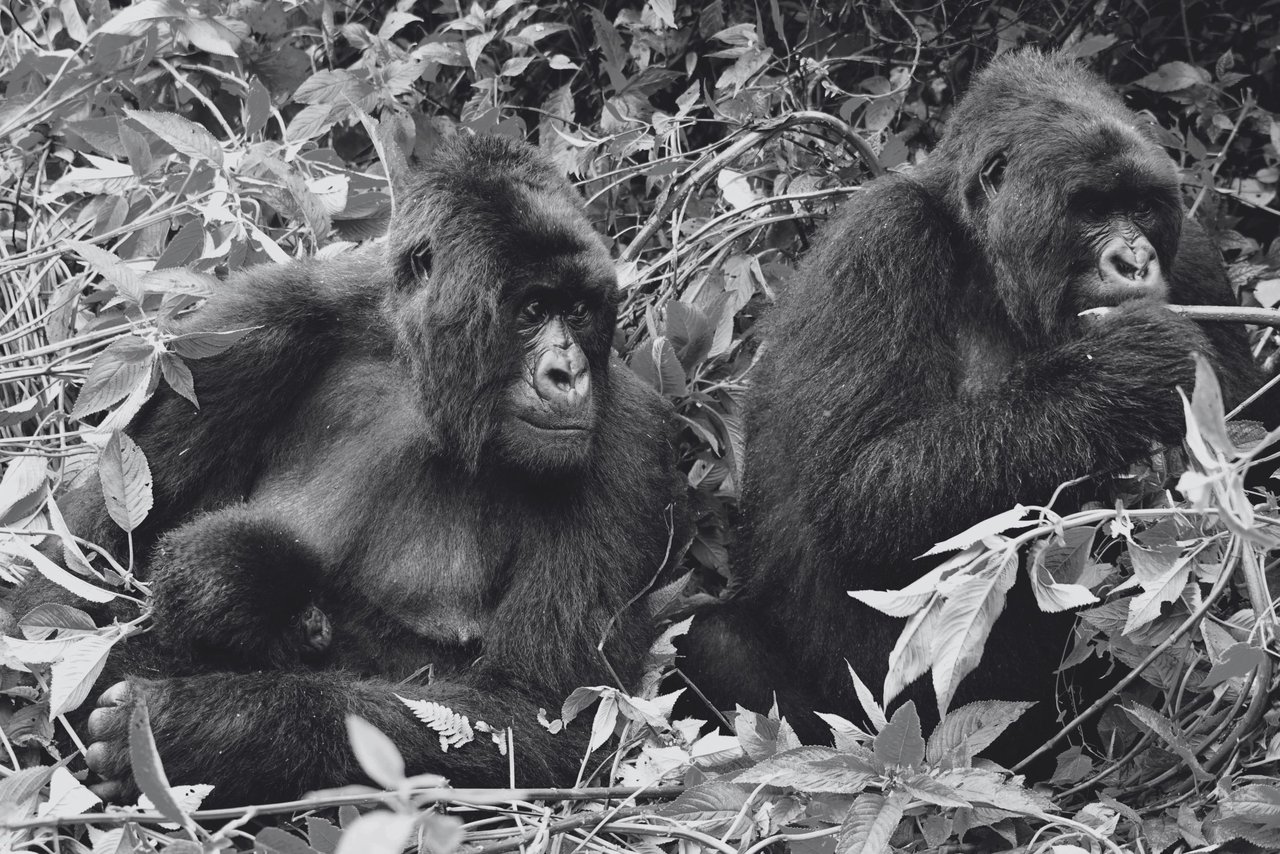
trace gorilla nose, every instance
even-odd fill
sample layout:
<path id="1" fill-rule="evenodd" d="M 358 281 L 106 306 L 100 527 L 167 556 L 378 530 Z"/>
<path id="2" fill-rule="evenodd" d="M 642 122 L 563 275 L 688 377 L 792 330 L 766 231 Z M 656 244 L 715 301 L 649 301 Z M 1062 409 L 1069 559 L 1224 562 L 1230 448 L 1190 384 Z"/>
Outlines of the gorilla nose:
<path id="1" fill-rule="evenodd" d="M 1160 267 L 1154 248 L 1144 237 L 1131 242 L 1124 240 L 1113 241 L 1105 251 L 1101 260 L 1102 275 L 1118 284 L 1128 287 L 1154 288 L 1162 283 Z"/>
<path id="2" fill-rule="evenodd" d="M 556 347 L 545 353 L 540 360 L 534 386 L 539 397 L 557 408 L 574 408 L 584 401 L 590 391 L 590 376 L 587 359 L 579 347 L 574 346 L 566 349 Z"/>

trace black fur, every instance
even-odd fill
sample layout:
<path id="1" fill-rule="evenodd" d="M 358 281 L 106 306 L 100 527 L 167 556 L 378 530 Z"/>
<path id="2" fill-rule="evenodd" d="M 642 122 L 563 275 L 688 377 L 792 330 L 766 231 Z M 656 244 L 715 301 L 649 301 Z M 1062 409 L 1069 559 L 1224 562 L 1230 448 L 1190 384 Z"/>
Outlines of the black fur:
<path id="1" fill-rule="evenodd" d="M 848 589 L 899 589 L 937 564 L 916 558 L 935 543 L 1017 503 L 1044 503 L 1062 482 L 1129 463 L 1145 455 L 1153 443 L 1177 443 L 1185 425 L 1177 388 L 1193 388 L 1193 349 L 1212 358 L 1229 400 L 1238 400 L 1259 383 L 1241 326 L 1189 323 L 1150 299 L 1100 299 L 1098 239 L 1110 226 L 1091 226 L 1088 212 L 1100 208 L 1141 229 L 1157 251 L 1173 304 L 1233 304 L 1220 257 L 1203 231 L 1182 214 L 1174 166 L 1133 113 L 1095 76 L 1061 57 L 1025 52 L 995 60 L 956 109 L 938 148 L 920 168 L 869 183 L 847 203 L 774 311 L 749 412 L 742 544 L 734 558 L 741 583 L 729 602 L 696 620 L 683 646 L 685 671 L 720 707 L 768 708 L 776 690 L 782 710 L 808 740 L 830 737 L 811 709 L 862 718 L 844 660 L 879 694 L 891 650 L 904 624 L 847 597 Z M 1041 710 L 996 755 L 1011 761 L 1052 733 L 1054 682 L 1072 616 L 1041 614 L 1024 579 L 1019 580 L 989 639 L 981 667 L 962 682 L 953 707 L 981 697 L 1041 701 Z M 924 677 L 906 691 L 928 723 L 938 717 L 929 679 Z M 1096 302 L 1120 303 L 1090 323 L 1076 314 Z M 985 187 L 984 170 L 1001 163 L 1007 160 L 999 189 Z"/>
<path id="2" fill-rule="evenodd" d="M 266 801 L 363 779 L 347 743 L 344 715 L 360 714 L 387 733 L 404 752 L 410 773 L 434 771 L 463 786 L 504 785 L 508 761 L 486 740 L 442 753 L 438 736 L 393 695 L 435 701 L 496 728 L 513 726 L 518 784 L 572 784 L 586 743 L 585 725 L 553 736 L 535 720 L 540 706 L 553 714 L 573 687 L 612 682 L 604 656 L 625 682 L 636 680 L 654 632 L 642 606 L 626 606 L 660 571 L 672 537 L 682 537 L 683 484 L 675 472 L 670 408 L 610 354 L 617 294 L 613 265 L 571 186 L 531 149 L 491 137 L 455 142 L 402 186 L 386 252 L 253 269 L 230 280 L 176 332 L 257 328 L 220 356 L 191 362 L 201 410 L 168 391 L 158 395 L 128 428 L 146 453 L 154 476 L 155 510 L 134 537 L 157 589 L 157 633 L 125 645 L 148 659 L 153 670 L 133 670 L 130 692 L 145 694 L 159 750 L 172 783 L 214 783 L 214 803 Z M 528 295 L 589 306 L 589 316 L 575 320 L 573 339 L 590 360 L 595 422 L 585 454 L 543 457 L 535 441 L 504 439 L 529 346 L 513 319 Z M 120 797 L 131 793 L 124 725 L 130 705 L 112 694 L 91 718 L 90 766 L 107 781 L 101 790 Z M 68 520 L 79 534 L 124 551 L 94 483 L 67 498 Z M 317 601 L 333 624 L 332 648 L 300 665 L 308 649 L 295 631 Z M 615 617 L 603 658 L 595 648 Z"/>

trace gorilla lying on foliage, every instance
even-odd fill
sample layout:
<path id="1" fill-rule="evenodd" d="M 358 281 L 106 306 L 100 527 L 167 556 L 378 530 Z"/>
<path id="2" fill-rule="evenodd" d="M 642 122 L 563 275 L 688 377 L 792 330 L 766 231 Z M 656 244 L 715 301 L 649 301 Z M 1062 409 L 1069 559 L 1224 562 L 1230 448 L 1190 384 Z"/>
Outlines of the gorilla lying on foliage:
<path id="1" fill-rule="evenodd" d="M 213 803 L 275 800 L 364 778 L 347 743 L 344 716 L 359 714 L 388 734 L 404 753 L 410 773 L 439 772 L 457 785 L 505 785 L 508 760 L 486 741 L 442 753 L 439 737 L 396 696 L 439 703 L 475 722 L 514 729 L 516 779 L 522 784 L 572 783 L 586 744 L 585 732 L 551 734 L 536 721 L 540 706 L 553 711 L 575 686 L 637 679 L 653 633 L 645 608 L 631 603 L 657 575 L 682 527 L 683 487 L 675 472 L 669 407 L 610 355 L 618 297 L 614 267 L 571 186 L 531 149 L 493 137 L 458 141 L 409 179 L 383 258 L 370 254 L 251 270 L 231 279 L 179 332 L 256 328 L 223 355 L 191 363 L 201 410 L 171 392 L 158 394 L 128 428 L 150 460 L 156 508 L 134 539 L 156 588 L 156 672 L 137 672 L 104 693 L 90 719 L 89 765 L 103 778 L 95 791 L 117 799 L 132 794 L 126 731 L 133 699 L 145 697 L 161 757 L 172 783 L 213 783 Z M 67 520 L 78 534 L 123 550 L 96 483 L 67 497 Z M 128 642 L 122 654 L 136 656 L 154 636 Z M 613 620 L 603 656 L 595 649 Z"/>
<path id="2" fill-rule="evenodd" d="M 1018 503 L 1043 503 L 1067 480 L 1125 465 L 1147 454 L 1153 443 L 1179 443 L 1185 427 L 1178 387 L 1190 392 L 1194 381 L 1193 350 L 1211 358 L 1229 401 L 1238 401 L 1259 382 L 1241 327 L 1190 323 L 1163 304 L 1232 304 L 1233 300 L 1216 247 L 1182 209 L 1176 168 L 1138 118 L 1096 77 L 1062 57 L 1024 52 L 998 59 L 976 79 L 928 161 L 908 174 L 882 177 L 852 196 L 775 310 L 749 412 L 742 546 L 735 559 L 742 586 L 725 605 L 696 620 L 683 648 L 685 673 L 720 707 L 768 708 L 776 691 L 784 713 L 810 741 L 830 736 L 810 710 L 862 717 L 844 659 L 877 691 L 886 676 L 887 658 L 905 624 L 847 597 L 846 590 L 902 588 L 937 564 L 916 559 L 932 545 Z M 1026 582 L 1018 582 L 990 637 L 981 666 L 962 683 L 953 707 L 981 697 L 1040 701 L 1041 716 L 1008 733 L 1000 758 L 1015 759 L 1053 733 L 1055 673 L 1073 618 L 1039 612 Z M 935 704 L 926 680 L 919 680 L 901 696 L 936 721 Z M 1081 311 L 1109 306 L 1105 317 L 1080 318 Z"/>

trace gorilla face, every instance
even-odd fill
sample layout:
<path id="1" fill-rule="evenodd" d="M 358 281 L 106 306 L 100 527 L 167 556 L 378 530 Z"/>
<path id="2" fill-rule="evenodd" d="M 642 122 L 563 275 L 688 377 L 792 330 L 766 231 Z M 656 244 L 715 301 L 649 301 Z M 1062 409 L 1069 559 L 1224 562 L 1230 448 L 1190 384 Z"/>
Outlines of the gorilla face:
<path id="1" fill-rule="evenodd" d="M 555 471 L 577 468 L 587 460 L 596 428 L 599 396 L 597 388 L 606 378 L 605 363 L 594 364 L 582 343 L 603 320 L 598 310 L 581 296 L 548 291 L 532 293 L 520 303 L 514 327 L 522 354 L 517 378 L 507 388 L 507 405 L 498 429 L 498 450 L 505 462 L 536 472 Z"/>
<path id="2" fill-rule="evenodd" d="M 1077 329 L 1079 312 L 1140 299 L 1167 301 L 1169 274 L 1178 243 L 1183 216 L 1174 165 L 1158 146 L 1137 128 L 1109 116 L 1086 115 L 1081 108 L 1035 106 L 1036 133 L 990 150 L 970 179 L 965 197 L 973 228 L 990 248 L 995 277 L 1016 324 L 1039 335 L 1057 336 Z"/>

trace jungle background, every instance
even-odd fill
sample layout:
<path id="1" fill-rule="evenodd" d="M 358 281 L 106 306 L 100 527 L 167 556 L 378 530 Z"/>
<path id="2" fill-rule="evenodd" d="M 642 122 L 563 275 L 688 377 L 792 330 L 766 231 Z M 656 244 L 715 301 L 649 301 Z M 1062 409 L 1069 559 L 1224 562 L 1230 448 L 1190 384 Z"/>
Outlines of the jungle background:
<path id="1" fill-rule="evenodd" d="M 533 142 L 579 184 L 595 223 L 614 249 L 625 299 L 616 346 L 633 370 L 674 402 L 682 422 L 681 453 L 699 525 L 685 560 L 705 601 L 733 578 L 728 556 L 743 444 L 742 410 L 758 345 L 753 330 L 832 210 L 869 178 L 925 160 L 953 103 L 986 59 L 1025 44 L 1065 50 L 1097 70 L 1159 126 L 1163 145 L 1181 167 L 1187 207 L 1217 238 L 1242 305 L 1280 304 L 1280 133 L 1280 1 L 1005 0 L 822 2 L 818 0 L 486 0 L 477 3 L 224 0 L 9 0 L 0 10 L 0 576 L 12 584 L 32 570 L 75 584 L 130 588 L 130 579 L 73 548 L 67 568 L 41 565 L 33 546 L 62 525 L 52 495 L 95 464 L 120 497 L 120 525 L 135 526 L 152 503 L 145 468 L 117 432 L 159 383 L 190 389 L 184 359 L 207 355 L 164 338 L 163 322 L 218 289 L 220 279 L 250 265 L 337 254 L 384 234 L 392 202 L 387 176 L 456 133 L 501 133 Z M 85 770 L 71 720 L 122 631 L 67 608 L 20 616 L 23 636 L 0 650 L 0 845 L 8 850 L 362 852 L 642 851 L 841 852 L 990 850 L 1153 852 L 1280 850 L 1280 709 L 1276 707 L 1275 500 L 1245 493 L 1239 479 L 1253 460 L 1239 429 L 1227 430 L 1205 380 L 1188 406 L 1190 468 L 1162 460 L 1133 475 L 1130 495 L 1070 517 L 999 518 L 951 544 L 972 563 L 1031 553 L 1028 565 L 1050 573 L 1049 604 L 1085 605 L 1076 659 L 1104 656 L 1130 668 L 1089 743 L 1065 733 L 1052 780 L 1035 788 L 974 758 L 1018 713 L 1017 704 L 977 704 L 952 711 L 933 734 L 905 706 L 886 716 L 878 685 L 864 691 L 865 723 L 832 719 L 834 748 L 802 747 L 770 710 L 740 710 L 731 736 L 670 719 L 672 696 L 587 686 L 558 711 L 564 725 L 590 726 L 598 753 L 575 791 L 457 793 L 410 779 L 381 735 L 352 727 L 353 742 L 369 776 L 388 790 L 347 790 L 250 810 L 198 811 L 200 787 L 169 790 L 158 758 L 142 744 L 134 768 L 149 798 L 130 810 L 107 812 L 81 784 Z M 1279 356 L 1272 330 L 1254 329 L 1255 352 L 1271 373 Z M 671 665 L 675 625 L 655 651 L 654 674 Z M 1181 471 L 1179 495 L 1162 488 Z"/>

